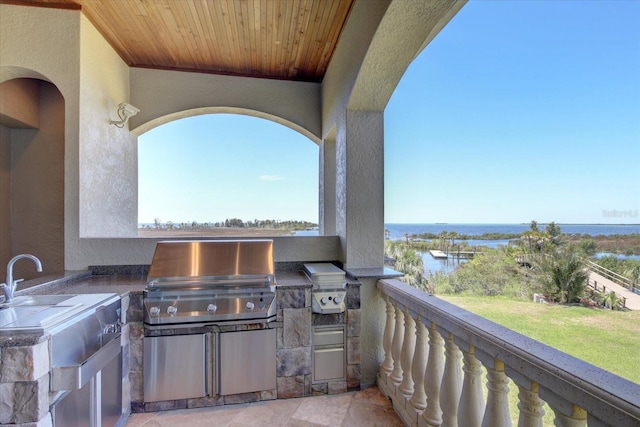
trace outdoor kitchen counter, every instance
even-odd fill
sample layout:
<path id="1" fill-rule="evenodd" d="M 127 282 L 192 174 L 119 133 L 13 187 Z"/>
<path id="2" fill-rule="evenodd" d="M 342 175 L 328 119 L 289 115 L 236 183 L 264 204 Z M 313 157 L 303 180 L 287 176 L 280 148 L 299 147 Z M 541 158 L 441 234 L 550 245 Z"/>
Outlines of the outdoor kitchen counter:
<path id="1" fill-rule="evenodd" d="M 23 282 L 19 284 L 17 295 L 38 295 L 71 294 L 115 293 L 123 297 L 128 295 L 133 296 L 134 307 L 141 305 L 142 295 L 147 283 L 146 274 L 134 274 L 92 275 L 90 271 L 68 271 L 63 274 L 48 276 Z M 296 271 L 279 271 L 276 275 L 276 286 L 283 288 L 289 287 L 308 286 L 312 285 L 304 275 Z M 0 336 L 0 346 L 8 345 L 12 346 L 27 345 L 32 345 L 47 339 L 41 335 L 27 334 L 18 334 L 11 336 Z M 141 311 L 138 316 L 132 318 L 138 321 L 137 317 L 141 316 Z"/>
<path id="2" fill-rule="evenodd" d="M 136 292 L 142 299 L 142 292 L 146 284 L 146 279 L 138 275 L 93 276 L 87 271 L 68 271 L 62 274 L 47 276 L 23 282 L 19 284 L 16 296 L 31 295 L 45 295 L 66 294 L 70 295 L 114 293 L 124 297 Z M 48 334 L 16 333 L 0 335 L 0 347 L 11 347 L 35 345 L 48 339 Z"/>
<path id="3" fill-rule="evenodd" d="M 134 276 L 128 275 L 114 275 L 112 276 L 90 276 L 83 279 L 71 282 L 56 290 L 56 294 L 78 294 L 101 293 L 115 293 L 124 296 L 130 293 L 142 293 L 147 285 L 146 277 L 138 275 Z"/>
<path id="4" fill-rule="evenodd" d="M 40 295 L 65 294 L 115 293 L 123 296 L 131 292 L 137 292 L 142 293 L 146 285 L 146 276 L 138 274 L 136 275 L 93 275 L 88 271 L 71 271 L 60 275 L 44 277 L 33 281 L 25 282 L 24 286 L 19 285 L 19 290 L 15 295 Z"/>
<path id="5" fill-rule="evenodd" d="M 70 271 L 60 275 L 44 277 L 25 282 L 19 285 L 19 290 L 16 295 L 76 294 L 105 293 L 116 293 L 123 296 L 129 293 L 141 293 L 145 290 L 147 282 L 146 274 L 133 274 L 93 275 L 88 271 Z M 289 286 L 312 285 L 302 273 L 293 271 L 277 271 L 276 276 L 276 285 L 282 287 Z"/>

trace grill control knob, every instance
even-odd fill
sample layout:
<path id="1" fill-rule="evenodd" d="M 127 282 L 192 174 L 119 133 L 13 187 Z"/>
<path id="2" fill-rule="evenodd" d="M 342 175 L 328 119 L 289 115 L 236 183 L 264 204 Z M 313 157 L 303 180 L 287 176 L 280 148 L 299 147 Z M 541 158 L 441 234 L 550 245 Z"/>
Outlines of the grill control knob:
<path id="1" fill-rule="evenodd" d="M 178 309 L 174 306 L 169 306 L 167 309 L 167 313 L 171 315 L 172 315 L 176 314 L 177 310 Z"/>
<path id="2" fill-rule="evenodd" d="M 160 308 L 156 306 L 154 306 L 149 309 L 151 317 L 152 316 L 158 316 L 160 313 Z"/>
<path id="3" fill-rule="evenodd" d="M 246 308 L 249 310 L 253 310 L 254 308 L 254 303 L 250 301 L 249 300 L 246 304 Z"/>
<path id="4" fill-rule="evenodd" d="M 333 298 L 333 300 L 336 305 L 340 304 L 342 300 L 341 297 L 337 296 Z"/>
<path id="5" fill-rule="evenodd" d="M 329 301 L 327 297 L 322 297 L 320 301 L 323 305 L 326 305 L 328 302 Z"/>
<path id="6" fill-rule="evenodd" d="M 213 312 L 215 313 L 217 309 L 217 306 L 214 304 L 209 304 L 207 307 L 207 311 L 209 312 Z"/>

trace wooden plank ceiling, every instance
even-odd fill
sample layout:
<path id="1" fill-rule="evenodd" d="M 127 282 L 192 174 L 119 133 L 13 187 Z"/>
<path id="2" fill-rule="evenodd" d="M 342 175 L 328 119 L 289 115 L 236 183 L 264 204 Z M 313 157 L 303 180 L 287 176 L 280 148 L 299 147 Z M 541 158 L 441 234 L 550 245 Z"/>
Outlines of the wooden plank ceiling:
<path id="1" fill-rule="evenodd" d="M 16 0 L 9 3 L 49 7 L 80 8 L 127 64 L 133 67 L 179 70 L 302 81 L 321 82 L 350 11 L 354 0 Z"/>

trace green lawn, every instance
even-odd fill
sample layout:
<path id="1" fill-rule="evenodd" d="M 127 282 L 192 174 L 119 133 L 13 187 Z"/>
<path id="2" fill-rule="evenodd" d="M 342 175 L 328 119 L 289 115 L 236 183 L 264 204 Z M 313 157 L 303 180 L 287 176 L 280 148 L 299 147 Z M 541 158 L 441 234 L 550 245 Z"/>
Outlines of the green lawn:
<path id="1" fill-rule="evenodd" d="M 438 295 L 438 297 L 514 330 L 637 383 L 640 383 L 640 311 L 616 312 L 581 307 L 537 304 L 531 302 L 517 301 L 501 297 L 487 297 Z M 517 387 L 510 381 L 509 404 L 513 426 L 518 424 L 518 406 Z M 542 422 L 545 427 L 554 425 L 554 413 L 545 402 L 543 409 L 545 413 Z M 487 391 L 484 387 L 485 397 Z"/>
<path id="2" fill-rule="evenodd" d="M 437 295 L 441 298 L 511 329 L 565 352 L 634 382 L 640 383 L 640 311 L 632 311 L 622 312 L 571 306 L 536 304 L 532 302 L 518 301 L 500 297 L 486 297 Z"/>

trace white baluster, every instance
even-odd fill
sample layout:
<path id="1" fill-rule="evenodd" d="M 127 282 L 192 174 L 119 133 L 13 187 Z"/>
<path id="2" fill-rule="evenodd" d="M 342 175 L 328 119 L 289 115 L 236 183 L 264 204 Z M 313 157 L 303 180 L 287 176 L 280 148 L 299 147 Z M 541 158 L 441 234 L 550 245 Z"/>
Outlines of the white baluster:
<path id="1" fill-rule="evenodd" d="M 444 341 L 436 328 L 436 324 L 432 322 L 429 331 L 429 354 L 425 376 L 425 390 L 427 397 L 427 407 L 422 416 L 428 427 L 439 427 L 442 423 L 442 412 L 440 407 L 439 398 L 440 388 L 443 376 L 444 366 L 444 355 L 443 351 Z"/>
<path id="2" fill-rule="evenodd" d="M 385 382 L 393 370 L 392 343 L 395 324 L 395 311 L 389 297 L 386 297 L 386 320 L 383 338 L 383 346 L 385 358 L 380 368 L 380 375 L 384 378 Z"/>
<path id="3" fill-rule="evenodd" d="M 555 415 L 554 423 L 556 427 L 583 427 L 587 425 L 587 412 L 583 409 L 573 404 L 573 410 L 571 416 L 567 416 L 562 413 L 554 408 L 553 408 Z"/>
<path id="4" fill-rule="evenodd" d="M 519 390 L 519 404 L 518 402 L 519 414 L 518 427 L 543 427 L 542 418 L 544 415 L 543 402 L 538 395 L 538 383 L 532 382 L 530 391 L 518 384 Z"/>
<path id="5" fill-rule="evenodd" d="M 442 409 L 443 417 L 442 427 L 458 427 L 457 415 L 459 402 L 461 393 L 462 377 L 462 371 L 460 365 L 460 361 L 462 354 L 454 342 L 453 334 L 450 333 L 445 339 L 445 361 L 444 372 L 440 394 L 440 405 Z"/>
<path id="6" fill-rule="evenodd" d="M 485 405 L 482 387 L 482 365 L 479 360 L 475 357 L 475 348 L 471 344 L 468 352 L 463 351 L 463 365 L 464 377 L 458 412 L 458 420 L 464 420 L 464 425 L 470 427 L 480 427 L 482 421 Z"/>
<path id="7" fill-rule="evenodd" d="M 412 361 L 414 356 L 416 339 L 415 330 L 415 323 L 407 308 L 404 315 L 405 317 L 405 325 L 404 336 L 401 359 L 401 363 L 403 374 L 403 380 L 399 387 L 400 392 L 405 396 L 405 399 L 408 399 L 413 395 L 414 387 L 412 376 Z"/>
<path id="8" fill-rule="evenodd" d="M 412 373 L 414 384 L 414 393 L 410 401 L 411 404 L 415 410 L 419 412 L 424 410 L 427 405 L 424 380 L 427 361 L 427 350 L 428 346 L 427 337 L 427 330 L 419 315 L 417 316 L 416 323 L 416 337 L 415 352 L 412 367 Z"/>
<path id="9" fill-rule="evenodd" d="M 494 362 L 494 369 L 487 367 L 487 386 L 488 390 L 486 410 L 483 418 L 482 427 L 511 427 L 512 425 L 508 403 L 509 381 L 504 372 L 504 363 L 496 359 Z"/>
<path id="10" fill-rule="evenodd" d="M 402 382 L 402 375 L 401 358 L 404 335 L 404 321 L 402 312 L 398 305 L 395 306 L 395 328 L 392 343 L 392 355 L 394 363 L 393 370 L 390 377 L 396 387 Z"/>

